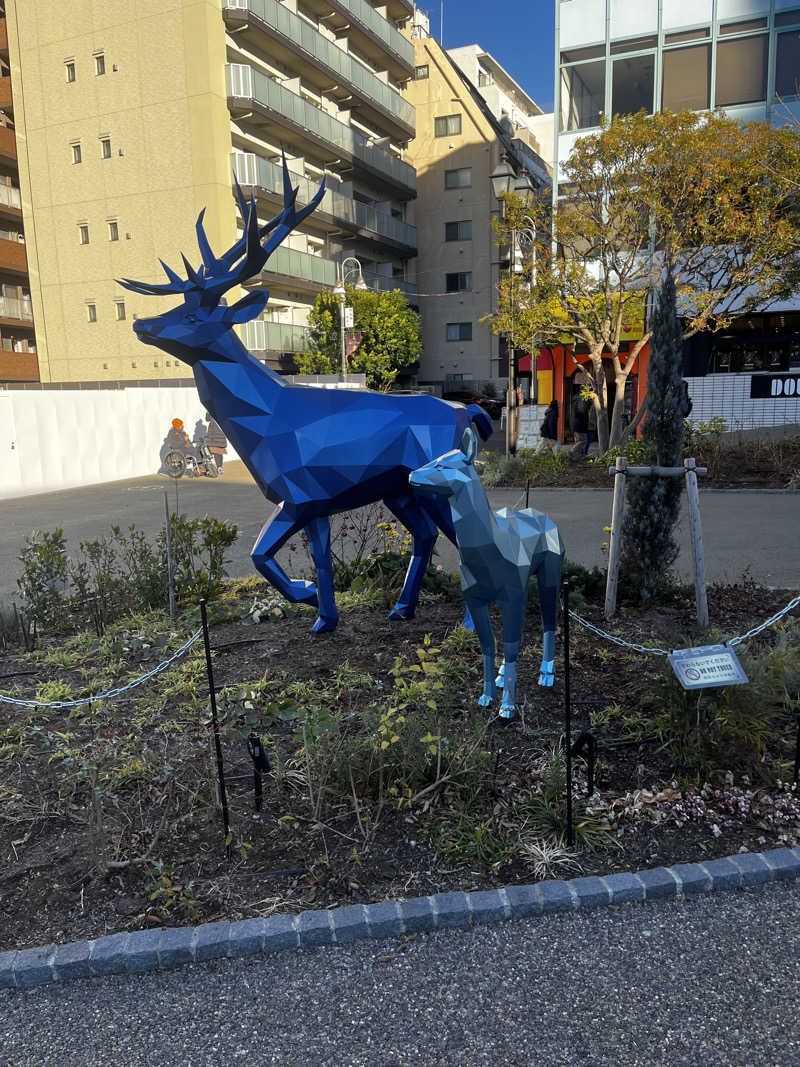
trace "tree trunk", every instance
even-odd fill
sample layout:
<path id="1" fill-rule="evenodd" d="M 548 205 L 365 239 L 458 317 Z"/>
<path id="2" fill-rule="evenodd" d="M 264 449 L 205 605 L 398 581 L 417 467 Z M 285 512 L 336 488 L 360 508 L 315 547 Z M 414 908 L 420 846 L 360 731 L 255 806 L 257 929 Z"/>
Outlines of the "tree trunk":
<path id="1" fill-rule="evenodd" d="M 615 397 L 609 441 L 609 447 L 622 446 L 625 440 L 624 405 L 627 375 L 623 373 L 616 376 L 615 381 Z"/>
<path id="2" fill-rule="evenodd" d="M 592 353 L 591 358 L 593 374 L 593 388 L 594 394 L 592 398 L 595 410 L 597 424 L 598 448 L 601 454 L 608 450 L 609 444 L 609 430 L 606 380 L 602 356 Z"/>

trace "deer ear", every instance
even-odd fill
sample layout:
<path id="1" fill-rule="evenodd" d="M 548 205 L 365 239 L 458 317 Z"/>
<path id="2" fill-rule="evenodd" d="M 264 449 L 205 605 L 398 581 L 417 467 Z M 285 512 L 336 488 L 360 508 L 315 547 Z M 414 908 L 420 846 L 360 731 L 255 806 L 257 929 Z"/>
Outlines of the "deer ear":
<path id="1" fill-rule="evenodd" d="M 223 322 L 234 324 L 240 324 L 257 317 L 268 302 L 269 294 L 266 290 L 254 290 L 224 311 Z"/>
<path id="2" fill-rule="evenodd" d="M 463 434 L 460 447 L 462 452 L 464 453 L 469 463 L 473 463 L 477 453 L 477 439 L 472 429 L 468 427 Z"/>

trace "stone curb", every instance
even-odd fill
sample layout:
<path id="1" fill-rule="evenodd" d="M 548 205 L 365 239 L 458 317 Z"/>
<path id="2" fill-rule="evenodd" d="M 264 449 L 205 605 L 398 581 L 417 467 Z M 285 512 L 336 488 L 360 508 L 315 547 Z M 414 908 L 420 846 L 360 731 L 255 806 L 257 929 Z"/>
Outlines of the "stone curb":
<path id="1" fill-rule="evenodd" d="M 773 881 L 800 879 L 800 847 L 775 849 L 764 853 L 741 853 L 720 859 L 604 876 L 579 877 L 569 881 L 555 880 L 488 891 L 450 892 L 404 900 L 309 911 L 231 922 L 210 923 L 194 927 L 168 928 L 118 933 L 93 940 L 0 952 L 0 989 L 28 989 L 53 982 L 110 974 L 139 973 L 210 960 L 264 954 L 288 948 L 307 948 L 362 939 L 400 936 L 404 934 L 632 902 L 685 897 L 692 894 L 749 887 Z"/>

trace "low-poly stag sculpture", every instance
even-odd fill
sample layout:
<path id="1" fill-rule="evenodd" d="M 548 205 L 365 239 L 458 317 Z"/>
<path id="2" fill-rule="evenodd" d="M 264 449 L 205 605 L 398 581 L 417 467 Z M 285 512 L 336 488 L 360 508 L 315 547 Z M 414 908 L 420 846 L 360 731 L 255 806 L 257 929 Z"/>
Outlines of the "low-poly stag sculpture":
<path id="1" fill-rule="evenodd" d="M 158 347 L 192 367 L 200 400 L 221 428 L 266 497 L 276 505 L 255 542 L 251 555 L 256 569 L 290 601 L 319 607 L 314 631 L 332 631 L 339 618 L 334 595 L 329 515 L 382 500 L 412 535 L 412 556 L 392 618 L 412 618 L 438 529 L 455 542 L 455 533 L 446 501 L 419 497 L 409 486 L 409 474 L 435 456 L 456 446 L 472 421 L 485 439 L 492 432 L 491 420 L 479 406 L 450 403 L 431 396 L 401 396 L 293 385 L 252 356 L 234 333 L 233 326 L 257 317 L 270 298 L 266 289 L 253 290 L 229 307 L 223 294 L 259 274 L 274 249 L 316 208 L 324 193 L 324 181 L 312 201 L 299 211 L 284 159 L 284 208 L 273 220 L 260 227 L 254 197 L 247 202 L 237 184 L 237 196 L 246 231 L 219 259 L 213 254 L 203 228 L 202 211 L 195 227 L 203 263 L 196 271 L 184 256 L 185 280 L 161 261 L 169 282 L 152 285 L 125 279 L 119 284 L 138 294 L 182 294 L 182 304 L 156 317 L 135 319 L 134 330 L 141 341 Z M 289 578 L 273 557 L 282 545 L 305 529 L 316 569 L 316 584 Z"/>
<path id="2" fill-rule="evenodd" d="M 527 600 L 527 587 L 531 574 L 536 574 L 543 630 L 543 655 L 538 682 L 542 686 L 553 686 L 554 675 L 555 632 L 564 549 L 557 527 L 548 516 L 533 509 L 491 509 L 474 464 L 478 442 L 469 427 L 464 433 L 461 448 L 448 452 L 412 473 L 410 483 L 418 491 L 449 501 L 459 550 L 462 592 L 478 634 L 483 660 L 483 691 L 478 704 L 488 707 L 496 697 L 496 686 L 502 686 L 501 718 L 514 719 L 517 664 Z M 504 661 L 495 680 L 495 640 L 489 616 L 489 604 L 497 603 L 502 615 Z"/>

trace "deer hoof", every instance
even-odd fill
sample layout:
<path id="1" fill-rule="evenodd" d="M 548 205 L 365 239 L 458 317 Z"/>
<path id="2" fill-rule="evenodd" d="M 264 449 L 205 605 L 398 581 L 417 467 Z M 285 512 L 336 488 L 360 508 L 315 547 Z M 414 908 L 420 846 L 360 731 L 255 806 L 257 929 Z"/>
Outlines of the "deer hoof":
<path id="1" fill-rule="evenodd" d="M 320 615 L 315 622 L 312 628 L 312 632 L 318 633 L 325 632 L 331 632 L 337 627 L 338 618 L 324 618 Z"/>
<path id="2" fill-rule="evenodd" d="M 406 607 L 400 605 L 396 605 L 389 613 L 389 619 L 395 621 L 412 619 L 414 616 L 414 611 Z"/>
<path id="3" fill-rule="evenodd" d="M 552 687 L 554 684 L 554 675 L 551 673 L 547 673 L 543 672 L 540 673 L 538 682 L 539 686 L 548 687 Z"/>
<path id="4" fill-rule="evenodd" d="M 516 719 L 516 712 L 515 705 L 504 705 L 501 708 L 499 714 L 500 718 L 506 721 Z"/>
<path id="5" fill-rule="evenodd" d="M 493 700 L 492 696 L 486 694 L 482 694 L 478 700 L 478 705 L 481 707 L 487 707 L 491 705 Z"/>

